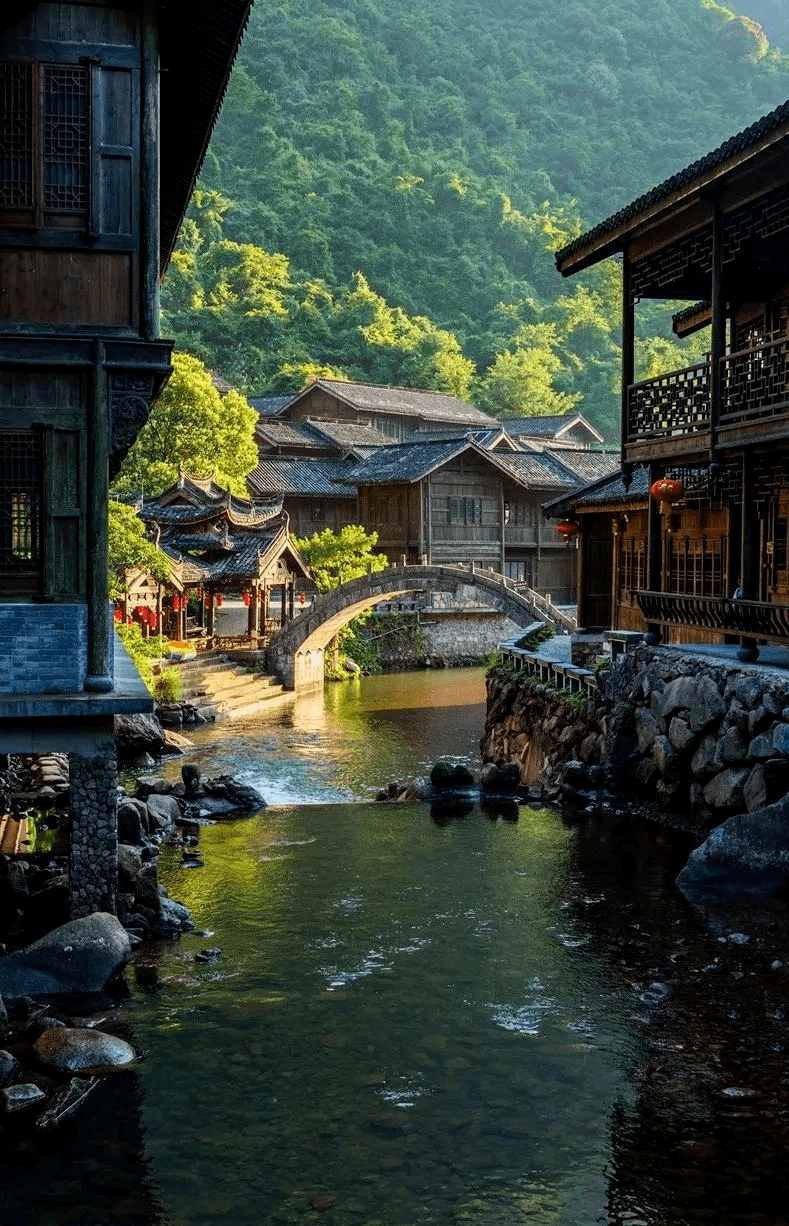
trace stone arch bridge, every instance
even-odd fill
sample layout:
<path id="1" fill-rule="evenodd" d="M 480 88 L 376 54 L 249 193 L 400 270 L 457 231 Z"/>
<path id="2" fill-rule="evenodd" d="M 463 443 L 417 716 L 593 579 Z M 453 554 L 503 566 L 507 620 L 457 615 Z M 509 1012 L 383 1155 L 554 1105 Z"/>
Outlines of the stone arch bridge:
<path id="1" fill-rule="evenodd" d="M 496 608 L 518 625 L 525 627 L 538 620 L 556 625 L 551 615 L 551 605 L 532 592 L 533 600 L 519 593 L 511 582 L 497 572 L 476 570 L 472 568 L 429 565 L 395 566 L 348 582 L 317 598 L 308 611 L 288 623 L 272 639 L 267 650 L 267 667 L 288 689 L 296 690 L 324 685 L 324 649 L 343 626 L 358 614 L 382 601 L 409 595 L 427 595 L 432 592 L 450 594 L 458 600 Z"/>

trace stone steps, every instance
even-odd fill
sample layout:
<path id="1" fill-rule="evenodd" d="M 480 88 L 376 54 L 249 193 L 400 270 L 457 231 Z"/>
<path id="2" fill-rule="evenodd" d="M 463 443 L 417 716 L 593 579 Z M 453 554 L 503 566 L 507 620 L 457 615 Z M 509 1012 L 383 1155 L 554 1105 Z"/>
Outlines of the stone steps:
<path id="1" fill-rule="evenodd" d="M 205 663 L 201 660 L 179 668 L 182 680 L 182 701 L 194 706 L 206 718 L 218 717 L 231 718 L 245 717 L 261 712 L 272 699 L 284 694 L 284 688 L 275 677 L 252 672 L 224 660 L 212 660 Z"/>

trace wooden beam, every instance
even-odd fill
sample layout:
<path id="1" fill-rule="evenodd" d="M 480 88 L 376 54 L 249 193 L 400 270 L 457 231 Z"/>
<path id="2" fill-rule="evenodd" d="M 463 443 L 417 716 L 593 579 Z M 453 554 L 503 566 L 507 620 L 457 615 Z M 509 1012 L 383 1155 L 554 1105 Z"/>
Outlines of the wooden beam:
<path id="1" fill-rule="evenodd" d="M 104 365 L 104 345 L 97 339 L 93 346 L 93 361 L 90 402 L 88 408 L 88 471 L 87 492 L 89 536 L 87 556 L 88 662 L 85 689 L 92 692 L 108 692 L 114 687 L 109 665 L 109 641 L 110 625 L 108 584 L 109 412 L 108 378 Z"/>
<path id="2" fill-rule="evenodd" d="M 140 181 L 140 209 L 141 267 L 139 280 L 141 297 L 140 330 L 145 339 L 154 340 L 158 336 L 159 316 L 160 219 L 159 214 L 160 187 L 159 164 L 160 136 L 158 18 L 156 0 L 144 0 L 142 23 Z"/>
<path id="3" fill-rule="evenodd" d="M 630 251 L 626 248 L 623 254 L 622 321 L 622 374 L 620 424 L 620 459 L 623 464 L 628 436 L 628 420 L 629 390 L 634 381 L 635 312 L 632 290 L 631 266 Z"/>

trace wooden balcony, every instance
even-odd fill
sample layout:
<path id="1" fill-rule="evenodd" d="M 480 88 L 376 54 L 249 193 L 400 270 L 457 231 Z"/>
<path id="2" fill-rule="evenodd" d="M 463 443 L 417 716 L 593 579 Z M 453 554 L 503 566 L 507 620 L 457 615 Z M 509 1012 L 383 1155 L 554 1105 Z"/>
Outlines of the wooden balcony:
<path id="1" fill-rule="evenodd" d="M 745 600 L 639 591 L 634 594 L 646 622 L 663 626 L 681 626 L 770 642 L 779 642 L 785 645 L 789 639 L 789 606 Z"/>
<path id="2" fill-rule="evenodd" d="M 711 444 L 710 359 L 696 365 L 630 386 L 628 390 L 628 410 L 626 460 L 633 462 L 667 458 L 677 459 L 707 452 Z M 743 442 L 762 442 L 785 437 L 789 426 L 789 336 L 783 334 L 753 347 L 725 355 L 721 360 L 721 407 L 715 435 L 716 445 L 722 448 L 741 446 Z"/>

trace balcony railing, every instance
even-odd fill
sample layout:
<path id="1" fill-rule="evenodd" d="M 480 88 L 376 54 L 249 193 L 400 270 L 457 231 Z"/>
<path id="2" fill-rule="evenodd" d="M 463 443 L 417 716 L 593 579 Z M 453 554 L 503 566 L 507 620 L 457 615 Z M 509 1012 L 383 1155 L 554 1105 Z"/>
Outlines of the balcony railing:
<path id="1" fill-rule="evenodd" d="M 633 385 L 628 390 L 628 443 L 646 442 L 657 439 L 691 435 L 710 428 L 710 359 L 702 363 Z M 728 354 L 721 359 L 721 409 L 719 423 L 723 427 L 745 421 L 754 421 L 789 412 L 789 336 L 784 334 L 749 348 Z"/>
<path id="2" fill-rule="evenodd" d="M 786 642 L 789 637 L 789 606 L 744 600 L 639 591 L 635 593 L 637 602 L 646 621 L 660 625 L 677 625 L 758 639 Z"/>
<path id="3" fill-rule="evenodd" d="M 628 394 L 628 442 L 648 441 L 654 439 L 692 434 L 709 427 L 710 416 L 709 361 L 686 369 L 673 372 L 649 381 L 631 385 Z"/>
<path id="4" fill-rule="evenodd" d="M 756 347 L 732 353 L 722 359 L 722 387 L 721 424 L 771 416 L 780 410 L 785 410 L 789 401 L 789 336 L 783 335 Z"/>

